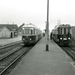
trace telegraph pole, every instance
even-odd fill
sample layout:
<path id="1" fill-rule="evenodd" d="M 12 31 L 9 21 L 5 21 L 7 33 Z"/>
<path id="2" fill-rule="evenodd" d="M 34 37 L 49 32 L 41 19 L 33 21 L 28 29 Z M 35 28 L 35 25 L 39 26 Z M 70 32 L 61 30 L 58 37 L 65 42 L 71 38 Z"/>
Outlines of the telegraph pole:
<path id="1" fill-rule="evenodd" d="M 46 46 L 46 51 L 49 51 L 49 0 L 47 0 L 47 16 L 46 29 L 46 41 L 47 39 Z"/>

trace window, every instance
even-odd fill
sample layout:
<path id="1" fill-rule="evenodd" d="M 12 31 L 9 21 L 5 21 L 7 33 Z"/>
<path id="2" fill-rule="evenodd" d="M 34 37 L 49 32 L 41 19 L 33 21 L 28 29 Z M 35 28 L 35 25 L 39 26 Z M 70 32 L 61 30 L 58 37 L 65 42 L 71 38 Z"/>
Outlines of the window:
<path id="1" fill-rule="evenodd" d="M 31 29 L 30 32 L 30 34 L 35 34 L 35 29 Z"/>
<path id="2" fill-rule="evenodd" d="M 33 30 L 31 30 L 31 34 L 33 34 Z"/>
<path id="3" fill-rule="evenodd" d="M 58 28 L 58 34 L 62 34 L 62 28 Z"/>
<path id="4" fill-rule="evenodd" d="M 62 33 L 62 27 L 60 33 L 61 35 Z"/>
<path id="5" fill-rule="evenodd" d="M 64 34 L 66 34 L 66 28 L 64 28 Z"/>
<path id="6" fill-rule="evenodd" d="M 25 29 L 25 34 L 29 34 L 29 29 Z"/>

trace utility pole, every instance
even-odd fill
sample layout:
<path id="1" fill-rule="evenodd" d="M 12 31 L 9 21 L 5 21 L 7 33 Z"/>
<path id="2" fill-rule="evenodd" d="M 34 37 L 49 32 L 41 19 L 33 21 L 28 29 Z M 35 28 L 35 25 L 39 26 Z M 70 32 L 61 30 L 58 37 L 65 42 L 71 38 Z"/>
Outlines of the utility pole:
<path id="1" fill-rule="evenodd" d="M 47 0 L 47 16 L 46 29 L 46 37 L 47 35 L 46 40 L 47 40 L 46 45 L 46 51 L 49 51 L 49 0 Z"/>

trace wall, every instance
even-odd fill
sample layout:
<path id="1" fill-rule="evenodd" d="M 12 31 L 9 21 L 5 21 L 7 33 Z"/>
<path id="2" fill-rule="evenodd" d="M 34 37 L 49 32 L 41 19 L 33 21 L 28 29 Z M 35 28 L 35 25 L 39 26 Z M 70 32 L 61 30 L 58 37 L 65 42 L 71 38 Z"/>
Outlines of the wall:
<path id="1" fill-rule="evenodd" d="M 1 30 L 0 34 L 0 38 L 10 38 L 11 34 L 11 32 L 5 27 Z"/>

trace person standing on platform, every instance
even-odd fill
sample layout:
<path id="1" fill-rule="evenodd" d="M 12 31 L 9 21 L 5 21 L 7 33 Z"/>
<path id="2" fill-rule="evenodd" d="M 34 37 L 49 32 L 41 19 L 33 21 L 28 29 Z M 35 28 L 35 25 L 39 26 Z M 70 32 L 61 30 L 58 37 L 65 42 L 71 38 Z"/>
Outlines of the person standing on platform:
<path id="1" fill-rule="evenodd" d="M 52 41 L 52 33 L 51 31 L 50 38 Z"/>

